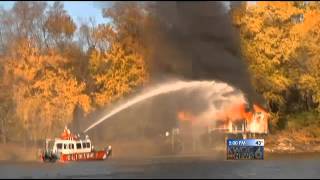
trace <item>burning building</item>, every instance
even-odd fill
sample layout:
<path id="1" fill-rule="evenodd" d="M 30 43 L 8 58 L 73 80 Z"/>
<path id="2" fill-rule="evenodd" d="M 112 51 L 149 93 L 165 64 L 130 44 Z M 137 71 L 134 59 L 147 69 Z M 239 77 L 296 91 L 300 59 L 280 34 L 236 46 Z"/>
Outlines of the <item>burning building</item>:
<path id="1" fill-rule="evenodd" d="M 240 105 L 233 106 L 225 111 L 221 112 L 223 113 L 218 114 L 218 117 L 216 121 L 216 126 L 214 127 L 211 126 L 211 130 L 218 130 L 226 132 L 226 133 L 235 134 L 241 133 L 242 134 L 267 134 L 268 132 L 268 114 L 266 110 L 258 105 L 254 104 L 253 107 L 253 111 L 248 111 L 248 110 L 245 105 L 246 104 L 238 104 Z"/>
<path id="2" fill-rule="evenodd" d="M 216 112 L 211 122 L 206 124 L 209 133 L 214 132 L 218 132 L 226 134 L 241 134 L 245 138 L 249 136 L 264 135 L 268 133 L 268 118 L 269 114 L 265 109 L 260 106 L 256 104 L 253 105 L 253 111 L 249 111 L 245 104 L 238 104 L 229 107 L 217 113 Z M 183 122 L 190 122 L 189 124 L 191 125 L 202 120 L 196 117 L 189 113 L 184 111 L 182 112 L 178 112 L 178 119 L 180 120 L 180 124 L 186 124 Z"/>
<path id="3" fill-rule="evenodd" d="M 177 117 L 179 121 L 180 135 L 183 140 L 182 142 L 184 147 L 192 147 L 193 151 L 199 148 L 199 144 L 201 144 L 201 148 L 203 147 L 216 148 L 225 143 L 225 138 L 231 137 L 234 138 L 254 138 L 263 136 L 268 133 L 268 113 L 265 109 L 260 106 L 256 104 L 253 105 L 252 111 L 249 111 L 245 104 L 235 104 L 237 105 L 230 106 L 212 114 L 214 114 L 210 121 L 206 120 L 201 116 L 196 116 L 187 111 L 181 111 L 177 113 Z"/>

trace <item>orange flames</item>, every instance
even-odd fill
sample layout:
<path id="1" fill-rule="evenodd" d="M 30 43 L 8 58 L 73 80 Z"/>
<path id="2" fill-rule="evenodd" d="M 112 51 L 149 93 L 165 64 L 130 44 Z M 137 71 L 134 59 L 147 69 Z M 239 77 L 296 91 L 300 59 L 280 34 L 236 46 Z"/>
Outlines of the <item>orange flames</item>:
<path id="1" fill-rule="evenodd" d="M 251 116 L 251 114 L 246 112 L 245 109 L 245 104 L 236 104 L 236 105 L 228 107 L 223 111 L 216 114 L 216 118 L 222 120 L 230 121 L 234 121 L 246 118 Z"/>
<path id="2" fill-rule="evenodd" d="M 264 109 L 257 105 L 254 105 L 253 108 L 256 113 L 255 113 L 253 118 L 247 119 L 247 130 L 250 132 L 262 132 L 266 133 L 268 130 L 268 120 L 267 120 L 269 115 L 268 114 Z"/>
<path id="3" fill-rule="evenodd" d="M 246 105 L 242 103 L 241 104 L 237 104 L 226 108 L 222 111 L 215 114 L 213 118 L 213 120 L 217 120 L 223 123 L 219 125 L 218 129 L 226 129 L 230 132 L 234 132 L 234 124 L 238 122 L 243 123 L 243 127 L 239 127 L 243 131 L 257 133 L 266 133 L 268 128 L 268 122 L 267 120 L 268 114 L 264 109 L 259 106 L 255 104 L 253 106 L 253 112 L 249 111 L 246 111 Z M 178 112 L 177 116 L 180 121 L 190 121 L 192 124 L 196 119 L 197 118 L 190 113 L 186 111 L 181 111 L 179 112 Z M 246 125 L 245 130 L 244 127 L 244 122 Z"/>
<path id="4" fill-rule="evenodd" d="M 190 113 L 185 111 L 181 111 L 177 113 L 179 114 L 177 115 L 179 120 L 182 121 L 189 121 L 194 122 L 196 118 Z"/>

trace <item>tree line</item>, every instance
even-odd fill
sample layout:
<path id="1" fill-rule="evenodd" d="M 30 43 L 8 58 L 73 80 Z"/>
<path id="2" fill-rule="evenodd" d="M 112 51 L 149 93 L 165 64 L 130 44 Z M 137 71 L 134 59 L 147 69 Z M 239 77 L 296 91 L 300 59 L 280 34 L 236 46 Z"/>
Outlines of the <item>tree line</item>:
<path id="1" fill-rule="evenodd" d="M 7 141 L 34 141 L 59 133 L 64 126 L 72 122 L 74 109 L 78 106 L 87 114 L 95 109 L 103 106 L 131 92 L 135 87 L 140 86 L 147 80 L 146 65 L 143 57 L 136 44 L 136 37 L 135 27 L 130 25 L 133 16 L 135 20 L 142 16 L 137 4 L 133 3 L 124 4 L 120 3 L 115 5 L 111 8 L 103 11 L 104 18 L 112 18 L 112 23 L 95 24 L 93 20 L 77 25 L 65 9 L 62 2 L 55 2 L 51 5 L 45 2 L 19 2 L 14 3 L 11 9 L 0 9 L 0 67 L 1 71 L 0 88 L 0 113 L 1 129 L 0 133 L 3 144 Z"/>
<path id="2" fill-rule="evenodd" d="M 111 7 L 102 11 L 104 17 L 112 20 L 108 23 L 97 24 L 92 20 L 77 25 L 68 13 L 61 2 L 54 2 L 51 6 L 46 2 L 27 2 L 17 1 L 10 10 L 0 9 L 0 133 L 2 142 L 13 141 L 35 141 L 60 132 L 64 125 L 72 122 L 74 118 L 73 112 L 77 106 L 81 107 L 85 113 L 89 113 L 114 101 L 129 94 L 137 88 L 148 82 L 149 78 L 147 56 L 148 50 L 143 41 L 142 35 L 144 30 L 152 21 L 152 17 L 147 13 L 147 9 L 141 3 L 127 2 L 117 2 Z M 318 70 L 320 66 L 319 56 L 320 28 L 320 4 L 316 2 L 258 2 L 254 5 L 243 3 L 230 9 L 230 13 L 232 17 L 234 26 L 239 30 L 242 54 L 248 65 L 252 79 L 252 83 L 257 92 L 263 96 L 266 101 L 268 110 L 273 114 L 272 123 L 273 127 L 277 127 L 280 118 L 291 113 L 306 111 L 316 112 L 320 110 L 320 74 Z"/>
<path id="3" fill-rule="evenodd" d="M 319 52 L 320 32 L 319 34 L 320 16 L 320 6 L 319 2 L 309 2 L 299 1 L 297 2 L 258 2 L 254 5 L 242 4 L 233 9 L 233 23 L 239 28 L 242 54 L 247 61 L 252 78 L 252 82 L 257 92 L 263 96 L 269 110 L 273 115 L 272 123 L 273 127 L 278 128 L 280 120 L 291 114 L 299 112 L 319 112 L 320 108 L 320 77 L 319 71 L 320 65 Z"/>

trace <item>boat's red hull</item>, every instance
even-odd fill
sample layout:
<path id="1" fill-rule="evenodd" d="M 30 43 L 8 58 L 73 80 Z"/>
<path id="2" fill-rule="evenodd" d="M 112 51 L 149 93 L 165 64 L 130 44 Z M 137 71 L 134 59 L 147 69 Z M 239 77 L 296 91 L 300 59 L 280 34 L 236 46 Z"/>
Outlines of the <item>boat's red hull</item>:
<path id="1" fill-rule="evenodd" d="M 105 151 L 97 151 L 95 152 L 84 153 L 68 154 L 63 154 L 60 156 L 60 160 L 63 161 L 74 161 L 91 160 L 102 160 L 106 159 L 107 155 Z"/>

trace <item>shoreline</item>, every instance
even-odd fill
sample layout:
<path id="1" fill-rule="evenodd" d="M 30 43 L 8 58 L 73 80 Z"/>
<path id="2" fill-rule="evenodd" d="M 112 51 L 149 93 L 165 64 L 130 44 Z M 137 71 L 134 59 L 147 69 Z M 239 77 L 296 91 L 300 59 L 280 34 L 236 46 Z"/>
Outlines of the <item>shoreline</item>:
<path id="1" fill-rule="evenodd" d="M 227 160 L 225 156 L 225 152 L 223 152 L 219 151 L 219 152 L 208 153 L 202 154 L 201 153 L 197 154 L 190 154 L 168 155 L 154 155 L 138 157 L 126 156 L 113 157 L 113 158 L 109 160 L 105 160 L 104 162 L 120 161 L 124 161 L 138 159 L 153 160 L 157 159 L 161 161 L 163 159 L 173 158 L 177 159 L 192 158 L 198 158 L 202 160 L 206 160 L 227 161 L 233 161 L 231 160 Z M 264 160 L 271 160 L 292 159 L 320 159 L 320 152 L 265 152 L 264 156 Z M 33 163 L 37 164 L 39 163 L 43 163 L 42 161 L 34 159 L 35 160 L 29 159 L 24 159 L 26 160 L 20 159 L 1 159 L 0 161 L 0 165 L 6 164 L 7 165 L 19 163 L 20 164 L 28 163 Z M 76 161 L 82 163 L 87 161 Z M 53 164 L 51 163 L 44 163 L 47 164 Z M 246 161 L 244 160 L 238 160 L 241 161 Z M 69 163 L 73 163 L 75 162 L 71 162 Z M 52 163 L 55 164 L 57 163 Z"/>
<path id="2" fill-rule="evenodd" d="M 288 138 L 291 137 L 287 134 L 274 134 L 265 138 L 265 146 L 264 151 L 268 153 L 289 153 L 289 154 L 293 153 L 297 154 L 302 153 L 320 153 L 320 141 L 316 138 L 308 138 L 300 139 L 298 133 L 294 135 L 298 137 L 294 137 Z"/>
<path id="3" fill-rule="evenodd" d="M 269 137 L 265 139 L 264 153 L 266 157 L 290 157 L 311 156 L 315 156 L 320 157 L 320 144 L 315 142 L 310 141 L 306 142 L 297 142 L 296 140 L 290 139 L 290 141 L 279 138 L 275 138 L 275 136 Z M 153 151 L 151 151 L 149 146 L 140 146 L 143 150 L 136 151 L 134 147 L 131 151 L 127 151 L 128 148 L 122 147 L 121 144 L 115 149 L 118 152 L 114 154 L 114 159 L 120 159 L 143 158 L 160 158 L 173 157 L 177 158 L 200 157 L 210 157 L 214 159 L 224 159 L 226 152 L 225 145 L 221 145 L 215 148 L 205 150 L 205 149 L 195 152 L 185 152 L 176 154 L 164 153 L 163 154 L 156 151 L 153 146 Z M 38 156 L 39 148 L 35 146 L 30 146 L 27 149 L 21 146 L 21 144 L 9 143 L 5 145 L 0 144 L 0 148 L 3 150 L 0 153 L 0 162 L 39 162 Z"/>
<path id="4" fill-rule="evenodd" d="M 159 159 L 159 160 L 164 159 L 173 158 L 177 159 L 184 158 L 199 158 L 203 160 L 204 157 L 207 160 L 215 160 L 220 161 L 218 160 L 228 161 L 225 156 L 225 152 L 223 151 L 213 151 L 215 152 L 207 153 L 190 153 L 186 154 L 164 155 L 154 155 L 137 157 L 127 156 L 123 156 L 113 157 L 113 158 L 109 160 L 105 160 L 105 162 L 111 161 L 118 161 L 140 159 L 152 160 Z M 297 152 L 291 151 L 293 152 L 265 152 L 264 157 L 266 158 L 263 160 L 271 160 L 292 159 L 320 159 L 320 152 Z M 0 159 L 0 165 L 4 164 L 11 165 L 9 164 L 23 163 L 21 164 L 28 163 L 43 163 L 42 161 L 35 159 L 14 159 L 10 158 L 12 159 Z M 81 162 L 86 162 L 84 161 L 78 161 Z"/>

